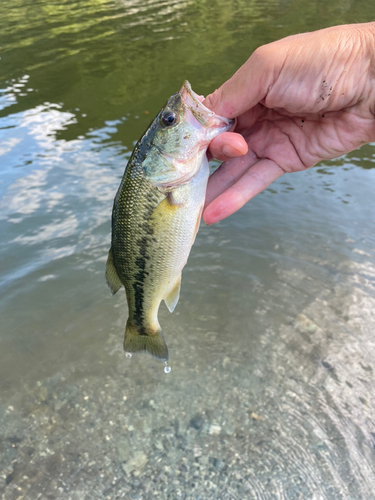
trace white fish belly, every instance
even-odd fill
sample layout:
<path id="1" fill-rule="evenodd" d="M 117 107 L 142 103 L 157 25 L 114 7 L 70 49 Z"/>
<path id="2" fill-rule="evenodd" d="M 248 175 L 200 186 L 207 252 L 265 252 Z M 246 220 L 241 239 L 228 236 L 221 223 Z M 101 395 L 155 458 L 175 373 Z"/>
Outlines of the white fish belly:
<path id="1" fill-rule="evenodd" d="M 150 277 L 154 284 L 148 288 L 152 296 L 154 314 L 157 314 L 157 310 L 161 300 L 165 298 L 173 288 L 180 277 L 182 270 L 186 263 L 198 229 L 201 215 L 204 204 L 209 171 L 208 161 L 205 156 L 202 166 L 194 177 L 186 184 L 173 190 L 172 196 L 173 202 L 178 208 L 174 216 L 166 228 L 162 232 L 158 234 L 158 242 L 155 249 L 155 254 L 158 255 L 158 260 L 152 264 L 154 269 L 150 273 Z"/>

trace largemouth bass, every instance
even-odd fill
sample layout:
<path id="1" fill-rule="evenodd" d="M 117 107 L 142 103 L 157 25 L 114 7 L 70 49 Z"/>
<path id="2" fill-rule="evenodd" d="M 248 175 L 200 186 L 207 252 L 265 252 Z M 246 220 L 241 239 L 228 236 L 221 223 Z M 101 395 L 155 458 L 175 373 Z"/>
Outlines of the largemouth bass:
<path id="1" fill-rule="evenodd" d="M 214 137 L 230 128 L 233 121 L 216 115 L 202 104 L 198 95 L 192 91 L 190 84 L 186 81 L 180 90 L 169 99 L 134 148 L 115 198 L 112 215 L 112 239 L 106 267 L 106 279 L 113 295 L 124 285 L 126 294 L 129 312 L 125 333 L 124 348 L 127 353 L 147 352 L 157 359 L 168 361 L 168 351 L 158 320 L 159 305 L 163 299 L 169 310 L 173 311 L 179 299 L 182 269 L 185 265 L 199 227 L 209 173 L 209 168 L 206 153 L 208 145 Z"/>

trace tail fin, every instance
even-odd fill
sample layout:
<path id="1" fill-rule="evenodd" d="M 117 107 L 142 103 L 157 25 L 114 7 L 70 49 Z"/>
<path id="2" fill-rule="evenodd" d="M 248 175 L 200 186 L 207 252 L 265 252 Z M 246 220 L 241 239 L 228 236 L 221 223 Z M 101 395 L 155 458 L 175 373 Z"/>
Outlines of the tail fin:
<path id="1" fill-rule="evenodd" d="M 168 361 L 168 349 L 166 344 L 160 327 L 155 332 L 143 331 L 138 327 L 129 323 L 128 320 L 126 327 L 124 343 L 124 348 L 125 352 L 133 353 L 146 352 L 155 358 L 164 361 Z"/>

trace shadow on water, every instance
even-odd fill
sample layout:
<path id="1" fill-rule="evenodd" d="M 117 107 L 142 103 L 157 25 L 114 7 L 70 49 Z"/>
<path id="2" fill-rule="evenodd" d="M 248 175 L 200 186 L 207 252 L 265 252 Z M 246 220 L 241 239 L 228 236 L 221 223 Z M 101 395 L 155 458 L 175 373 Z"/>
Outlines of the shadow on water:
<path id="1" fill-rule="evenodd" d="M 238 1 L 82 0 L 61 2 L 5 0 L 0 5 L 1 78 L 0 83 L 0 312 L 0 489 L 3 499 L 150 499 L 375 500 L 375 390 L 374 386 L 375 268 L 374 146 L 369 146 L 300 174 L 282 178 L 231 218 L 211 227 L 202 226 L 183 274 L 181 301 L 172 316 L 163 305 L 159 314 L 170 352 L 171 373 L 164 374 L 164 365 L 144 356 L 126 359 L 121 346 L 127 314 L 124 293 L 111 298 L 103 277 L 110 236 L 110 216 L 113 198 L 134 144 L 163 103 L 188 77 L 196 91 L 207 94 L 233 73 L 258 45 L 294 33 L 346 22 L 363 22 L 375 16 L 375 7 L 365 2 Z"/>

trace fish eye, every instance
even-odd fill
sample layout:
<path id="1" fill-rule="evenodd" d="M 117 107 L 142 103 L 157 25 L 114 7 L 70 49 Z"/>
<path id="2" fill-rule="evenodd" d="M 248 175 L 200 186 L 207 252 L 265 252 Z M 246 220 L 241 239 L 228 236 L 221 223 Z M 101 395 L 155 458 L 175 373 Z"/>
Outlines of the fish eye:
<path id="1" fill-rule="evenodd" d="M 161 120 L 162 126 L 166 127 L 170 127 L 178 123 L 178 116 L 175 112 L 171 111 L 167 111 L 162 115 Z"/>

